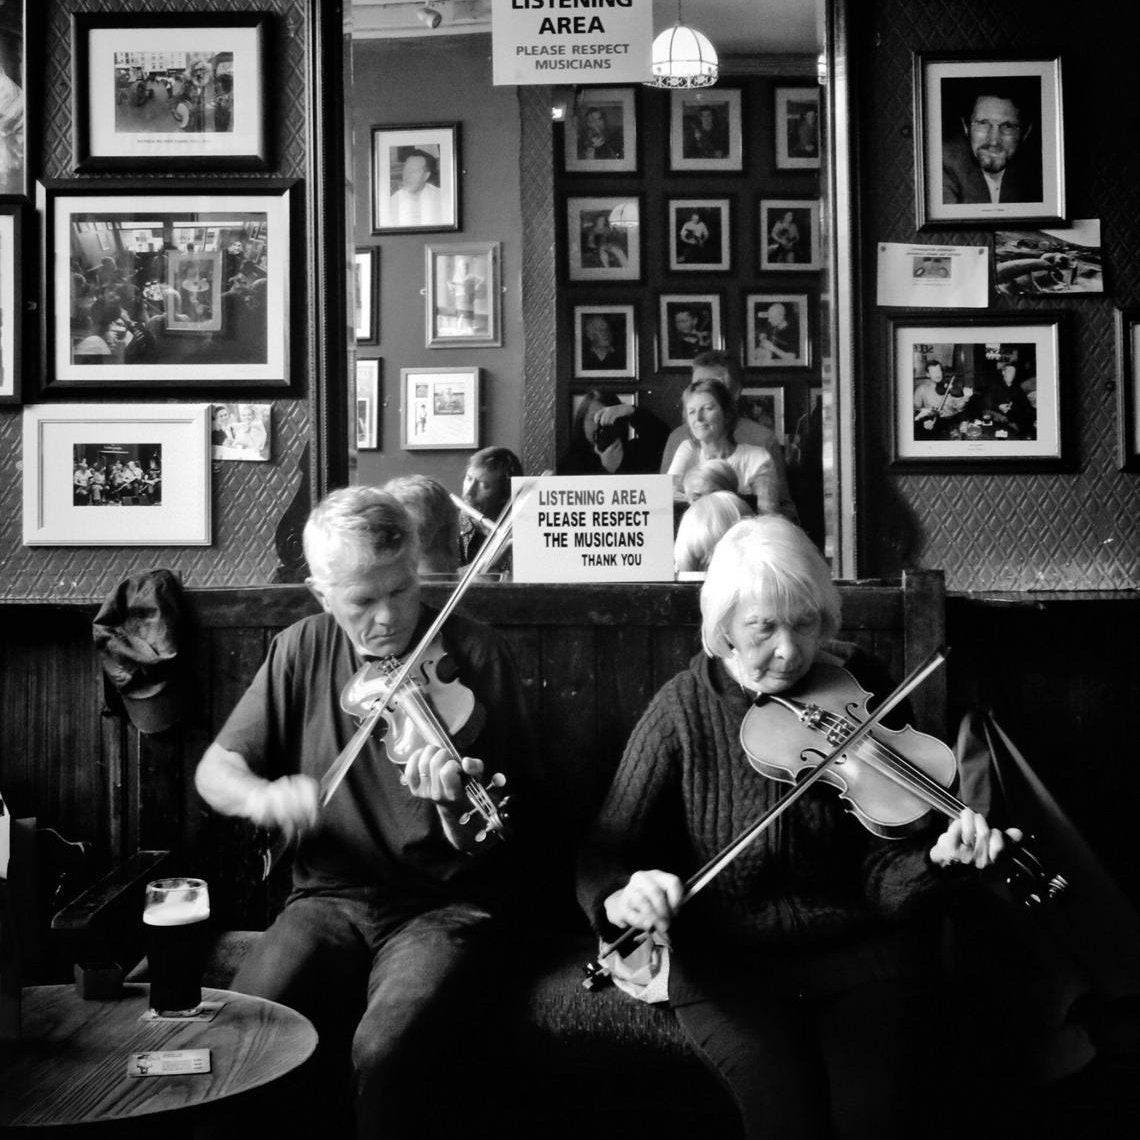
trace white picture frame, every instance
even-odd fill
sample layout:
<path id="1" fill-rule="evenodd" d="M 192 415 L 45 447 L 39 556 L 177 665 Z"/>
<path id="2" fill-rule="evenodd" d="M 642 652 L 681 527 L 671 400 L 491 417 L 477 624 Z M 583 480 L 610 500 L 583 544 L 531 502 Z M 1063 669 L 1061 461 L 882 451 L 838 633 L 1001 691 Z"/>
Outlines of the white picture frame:
<path id="1" fill-rule="evenodd" d="M 640 231 L 641 199 L 637 194 L 599 197 L 572 197 L 567 200 L 567 238 L 568 276 L 570 281 L 636 281 L 641 277 L 641 235 Z"/>
<path id="2" fill-rule="evenodd" d="M 820 88 L 816 87 L 776 87 L 774 99 L 775 137 L 775 166 L 777 170 L 819 170 L 821 153 Z"/>
<path id="3" fill-rule="evenodd" d="M 751 293 L 746 296 L 746 366 L 767 369 L 808 368 L 811 364 L 811 352 L 809 298 L 805 293 Z"/>
<path id="4" fill-rule="evenodd" d="M 761 272 L 795 272 L 816 271 L 822 268 L 819 199 L 760 199 L 759 204 L 759 232 L 760 268 Z"/>
<path id="5" fill-rule="evenodd" d="M 785 391 L 783 387 L 775 386 L 748 386 L 741 389 L 738 406 L 741 415 L 772 429 L 780 442 L 785 444 L 787 435 L 785 425 Z"/>
<path id="6" fill-rule="evenodd" d="M 669 166 L 672 172 L 739 172 L 743 170 L 742 93 L 740 89 L 712 87 L 698 90 L 674 90 L 670 92 Z"/>
<path id="7" fill-rule="evenodd" d="M 567 173 L 635 173 L 637 169 L 637 132 L 635 90 L 629 87 L 579 87 L 572 106 L 568 107 L 564 128 L 564 165 Z"/>
<path id="8" fill-rule="evenodd" d="M 451 450 L 474 449 L 479 448 L 479 405 L 481 370 L 477 367 L 416 367 L 401 369 L 401 447 L 406 450 Z"/>
<path id="9" fill-rule="evenodd" d="M 634 304 L 587 304 L 573 306 L 574 352 L 574 379 L 582 380 L 636 379 L 638 355 L 637 327 Z"/>
<path id="10" fill-rule="evenodd" d="M 68 404 L 26 405 L 23 415 L 23 543 L 28 546 L 202 546 L 211 545 L 210 404 Z M 139 491 L 130 502 L 96 501 L 89 486 L 87 501 L 81 501 L 76 470 L 90 456 L 104 463 L 106 495 L 110 495 L 112 464 L 136 462 L 146 471 L 156 459 L 161 484 L 157 501 Z"/>
<path id="11" fill-rule="evenodd" d="M 377 449 L 379 445 L 379 405 L 381 360 L 377 359 L 357 359 L 355 369 L 356 449 Z"/>

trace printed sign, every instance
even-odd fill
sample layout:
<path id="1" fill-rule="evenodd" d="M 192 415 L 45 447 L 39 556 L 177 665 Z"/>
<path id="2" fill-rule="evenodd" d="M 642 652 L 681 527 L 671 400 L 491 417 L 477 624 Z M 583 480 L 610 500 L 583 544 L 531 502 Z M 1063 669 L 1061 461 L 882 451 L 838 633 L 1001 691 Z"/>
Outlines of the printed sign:
<path id="1" fill-rule="evenodd" d="M 626 476 L 607 475 L 511 479 L 515 492 L 521 484 L 531 489 L 522 495 L 513 522 L 513 578 L 519 582 L 640 582 L 673 580 L 673 485 L 670 475 Z"/>
<path id="2" fill-rule="evenodd" d="M 493 83 L 497 85 L 564 84 L 582 85 L 645 82 L 651 78 L 651 48 L 653 36 L 652 0 L 492 0 Z"/>

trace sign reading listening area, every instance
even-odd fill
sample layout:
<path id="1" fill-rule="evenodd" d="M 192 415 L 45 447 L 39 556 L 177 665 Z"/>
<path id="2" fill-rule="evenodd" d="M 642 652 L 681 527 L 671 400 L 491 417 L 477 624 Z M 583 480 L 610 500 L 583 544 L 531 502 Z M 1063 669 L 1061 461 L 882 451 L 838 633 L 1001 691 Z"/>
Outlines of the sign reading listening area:
<path id="1" fill-rule="evenodd" d="M 640 582 L 673 580 L 673 483 L 668 475 L 624 476 L 601 475 L 511 479 L 514 492 L 523 484 L 513 524 L 513 578 L 519 582 Z"/>
<path id="2" fill-rule="evenodd" d="M 653 35 L 653 0 L 492 0 L 493 81 L 494 85 L 569 84 L 577 85 L 646 82 L 651 76 L 651 47 Z"/>

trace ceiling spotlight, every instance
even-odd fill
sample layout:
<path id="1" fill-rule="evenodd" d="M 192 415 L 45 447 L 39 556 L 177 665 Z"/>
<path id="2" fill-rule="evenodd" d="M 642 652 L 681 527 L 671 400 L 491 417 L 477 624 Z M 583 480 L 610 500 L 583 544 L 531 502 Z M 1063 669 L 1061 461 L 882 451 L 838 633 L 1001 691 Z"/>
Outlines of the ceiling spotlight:
<path id="1" fill-rule="evenodd" d="M 436 9 L 430 6 L 426 6 L 419 8 L 416 12 L 416 16 L 419 21 L 431 29 L 438 28 L 442 21 L 442 14 Z"/>

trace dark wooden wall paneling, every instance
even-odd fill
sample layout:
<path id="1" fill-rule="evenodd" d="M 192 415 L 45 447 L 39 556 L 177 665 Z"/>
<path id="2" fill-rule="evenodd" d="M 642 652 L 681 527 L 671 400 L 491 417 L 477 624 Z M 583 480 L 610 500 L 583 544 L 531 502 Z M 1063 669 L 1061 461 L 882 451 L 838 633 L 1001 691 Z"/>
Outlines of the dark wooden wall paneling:
<path id="1" fill-rule="evenodd" d="M 188 591 L 198 630 L 192 649 L 196 710 L 187 724 L 169 735 L 145 736 L 102 714 L 102 673 L 90 638 L 95 606 L 8 605 L 0 638 L 0 785 L 15 811 L 93 845 L 94 869 L 101 870 L 138 849 L 172 848 L 179 867 L 228 885 L 214 900 L 216 918 L 225 926 L 263 926 L 288 885 L 281 874 L 265 889 L 259 880 L 259 839 L 248 826 L 210 813 L 192 788 L 196 761 L 248 684 L 276 631 L 317 607 L 304 587 L 280 586 L 257 591 L 210 589 Z M 540 728 L 539 771 L 545 794 L 571 836 L 584 826 L 601 798 L 634 723 L 657 688 L 699 650 L 698 589 L 690 583 L 670 587 L 474 586 L 462 608 L 499 628 L 517 655 L 521 680 Z M 895 585 L 846 587 L 846 634 L 881 656 L 895 675 L 903 675 L 923 646 L 903 643 L 904 594 Z M 927 642 L 942 637 L 940 583 L 912 578 L 932 616 L 921 628 Z M 941 678 L 914 701 L 924 720 L 943 707 Z M 438 606 L 448 595 L 444 587 L 429 587 L 426 598 Z"/>

